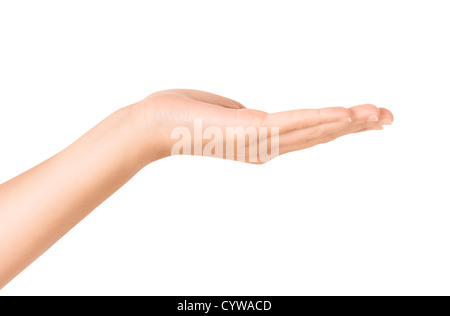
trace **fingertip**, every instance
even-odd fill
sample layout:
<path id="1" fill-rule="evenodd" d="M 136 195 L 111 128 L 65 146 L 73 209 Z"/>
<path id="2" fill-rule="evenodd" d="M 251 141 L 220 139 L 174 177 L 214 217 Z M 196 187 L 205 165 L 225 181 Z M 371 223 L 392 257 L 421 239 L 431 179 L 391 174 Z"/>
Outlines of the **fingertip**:
<path id="1" fill-rule="evenodd" d="M 363 105 L 359 105 L 351 107 L 350 110 L 352 113 L 352 117 L 354 121 L 363 122 L 375 122 L 379 120 L 380 116 L 380 110 L 375 105 L 371 104 L 361 104 Z"/>
<path id="2" fill-rule="evenodd" d="M 345 112 L 346 117 L 349 119 L 349 122 L 352 122 L 352 111 L 351 113 L 350 109 L 346 108 L 343 108 Z"/>
<path id="3" fill-rule="evenodd" d="M 392 124 L 394 119 L 393 115 L 388 109 L 384 108 L 380 108 L 380 123 L 383 125 L 390 125 Z"/>
<path id="4" fill-rule="evenodd" d="M 246 109 L 246 107 L 240 103 L 241 102 L 235 101 L 233 99 L 234 103 L 238 109 Z"/>
<path id="5" fill-rule="evenodd" d="M 392 112 L 389 110 L 385 108 L 381 107 L 380 108 L 380 112 L 382 116 L 389 118 L 392 122 L 394 121 L 394 117 Z"/>
<path id="6" fill-rule="evenodd" d="M 380 109 L 376 106 L 372 104 L 364 104 L 364 105 L 366 109 L 370 114 L 371 112 L 373 116 L 376 116 L 377 120 L 373 120 L 375 121 L 379 120 L 380 116 Z"/>
<path id="7" fill-rule="evenodd" d="M 351 111 L 347 108 L 343 107 L 335 107 L 331 108 L 328 108 L 329 110 L 334 112 L 335 117 L 336 121 L 343 122 L 348 122 L 348 123 L 352 122 L 352 115 Z"/>

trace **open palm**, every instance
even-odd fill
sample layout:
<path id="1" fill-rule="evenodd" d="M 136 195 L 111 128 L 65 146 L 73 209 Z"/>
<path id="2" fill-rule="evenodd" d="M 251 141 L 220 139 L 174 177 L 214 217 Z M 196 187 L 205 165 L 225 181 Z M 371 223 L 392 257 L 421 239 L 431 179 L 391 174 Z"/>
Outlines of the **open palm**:
<path id="1" fill-rule="evenodd" d="M 167 156 L 174 152 L 170 151 L 179 139 L 171 136 L 177 127 L 183 127 L 195 134 L 195 122 L 201 121 L 202 133 L 209 128 L 219 129 L 222 135 L 227 135 L 227 128 L 235 128 L 236 134 L 233 139 L 223 137 L 222 152 L 213 156 L 249 162 L 261 163 L 267 161 L 258 155 L 252 160 L 250 147 L 252 143 L 249 135 L 238 135 L 250 127 L 258 129 L 266 128 L 268 135 L 276 128 L 278 133 L 277 146 L 277 155 L 303 149 L 327 142 L 348 134 L 370 130 L 383 129 L 382 125 L 392 124 L 393 116 L 389 110 L 369 104 L 358 105 L 349 108 L 339 107 L 330 107 L 318 109 L 300 109 L 269 114 L 258 110 L 248 109 L 238 102 L 212 93 L 195 90 L 181 89 L 159 91 L 140 102 L 147 125 L 151 129 L 152 141 L 157 141 L 163 156 Z M 193 135 L 190 150 L 180 150 L 181 154 L 196 154 L 209 155 L 210 151 L 205 154 L 204 150 L 210 140 L 215 137 L 202 138 L 200 144 L 196 143 Z M 239 150 L 234 150 L 232 157 L 226 155 L 224 148 L 237 147 L 237 139 L 241 136 L 245 138 L 245 158 L 238 155 Z M 258 147 L 268 141 L 259 134 L 257 138 Z M 201 150 L 195 150 L 195 146 L 201 146 Z M 236 129 L 242 126 L 241 130 Z"/>

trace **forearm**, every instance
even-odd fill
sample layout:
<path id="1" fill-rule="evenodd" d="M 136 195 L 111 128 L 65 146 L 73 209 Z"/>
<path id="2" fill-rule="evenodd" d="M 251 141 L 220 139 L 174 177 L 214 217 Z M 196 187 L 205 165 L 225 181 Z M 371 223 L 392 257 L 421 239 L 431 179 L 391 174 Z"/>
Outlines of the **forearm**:
<path id="1" fill-rule="evenodd" d="M 142 140 L 151 135 L 143 135 L 139 119 L 132 107 L 126 107 L 111 115 L 66 149 L 46 161 L 0 186 L 0 288 L 25 268 L 94 209 L 123 185 L 149 161 L 151 154 L 145 153 Z"/>

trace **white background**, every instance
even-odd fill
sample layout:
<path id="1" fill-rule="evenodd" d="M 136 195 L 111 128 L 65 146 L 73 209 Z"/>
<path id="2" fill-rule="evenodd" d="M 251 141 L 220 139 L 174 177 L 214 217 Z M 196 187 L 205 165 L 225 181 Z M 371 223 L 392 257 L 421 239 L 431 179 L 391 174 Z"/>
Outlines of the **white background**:
<path id="1" fill-rule="evenodd" d="M 150 164 L 1 291 L 0 295 L 417 295 L 450 294 L 449 134 L 450 100 L 449 1 L 1 1 L 0 10 L 0 182 L 4 182 L 60 151 L 113 111 L 164 88 L 188 88 L 204 90 L 234 98 L 248 107 L 271 112 L 299 108 L 312 108 L 370 103 L 389 108 L 395 115 L 394 125 L 383 130 L 351 135 L 328 144 L 286 155 L 260 166 L 200 157 L 172 157 Z"/>

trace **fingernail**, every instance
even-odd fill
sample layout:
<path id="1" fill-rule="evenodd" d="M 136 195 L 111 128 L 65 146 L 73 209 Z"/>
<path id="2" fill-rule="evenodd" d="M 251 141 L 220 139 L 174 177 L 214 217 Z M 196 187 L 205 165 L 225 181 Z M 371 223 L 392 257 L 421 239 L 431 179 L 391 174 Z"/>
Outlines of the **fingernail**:
<path id="1" fill-rule="evenodd" d="M 352 122 L 352 119 L 349 117 L 345 117 L 343 118 L 342 118 L 338 121 L 343 122 Z"/>
<path id="2" fill-rule="evenodd" d="M 383 118 L 385 119 L 380 120 L 380 123 L 384 125 L 391 125 L 392 123 L 393 122 L 389 119 L 387 118 Z"/>
<path id="3" fill-rule="evenodd" d="M 377 115 L 372 115 L 368 117 L 367 121 L 369 122 L 373 122 L 378 121 L 378 119 Z"/>
<path id="4" fill-rule="evenodd" d="M 382 126 L 379 125 L 369 128 L 371 130 L 382 130 L 385 128 Z"/>

